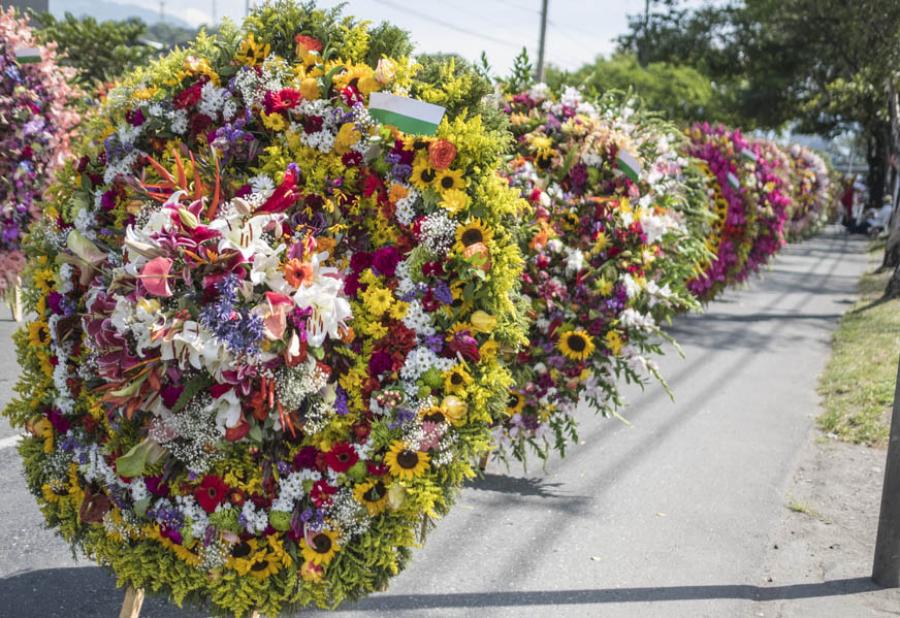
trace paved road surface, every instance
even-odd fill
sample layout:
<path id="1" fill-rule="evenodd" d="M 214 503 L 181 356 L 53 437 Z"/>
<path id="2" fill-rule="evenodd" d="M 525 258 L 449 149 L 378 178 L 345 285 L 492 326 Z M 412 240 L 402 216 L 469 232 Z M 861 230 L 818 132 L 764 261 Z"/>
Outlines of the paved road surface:
<path id="1" fill-rule="evenodd" d="M 373 596 L 334 616 L 605 616 L 772 616 L 775 612 L 763 601 L 864 593 L 872 589 L 865 576 L 834 582 L 766 582 L 762 563 L 786 501 L 785 488 L 793 474 L 798 450 L 810 438 L 817 402 L 814 385 L 827 357 L 830 332 L 851 301 L 857 280 L 865 266 L 864 241 L 828 234 L 785 250 L 765 277 L 711 305 L 705 315 L 680 319 L 672 331 L 684 347 L 685 359 L 670 354 L 661 364 L 677 397 L 673 404 L 658 387 L 634 395 L 627 414 L 633 425 L 587 417 L 582 425 L 583 443 L 563 461 L 554 460 L 546 470 L 508 471 L 493 463 L 484 478 L 465 490 L 457 508 L 439 525 L 407 571 L 395 580 L 389 592 Z M 34 529 L 40 515 L 24 486 L 14 448 L 0 449 L 0 616 L 43 617 L 115 616 L 122 597 L 106 574 L 84 561 L 73 562 L 64 545 L 47 531 Z M 0 357 L 0 396 L 9 397 L 15 362 L 5 348 Z M 142 615 L 152 617 L 201 616 L 150 600 Z M 0 322 L 2 342 L 12 327 Z M 13 433 L 3 425 L 0 440 Z"/>

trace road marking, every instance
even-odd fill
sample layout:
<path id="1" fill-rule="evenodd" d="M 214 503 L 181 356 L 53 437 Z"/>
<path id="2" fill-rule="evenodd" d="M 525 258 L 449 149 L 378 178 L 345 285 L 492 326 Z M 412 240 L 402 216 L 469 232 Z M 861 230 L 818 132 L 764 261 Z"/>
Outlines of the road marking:
<path id="1" fill-rule="evenodd" d="M 11 447 L 16 446 L 23 436 L 19 435 L 15 435 L 7 437 L 3 438 L 0 438 L 0 450 Z"/>

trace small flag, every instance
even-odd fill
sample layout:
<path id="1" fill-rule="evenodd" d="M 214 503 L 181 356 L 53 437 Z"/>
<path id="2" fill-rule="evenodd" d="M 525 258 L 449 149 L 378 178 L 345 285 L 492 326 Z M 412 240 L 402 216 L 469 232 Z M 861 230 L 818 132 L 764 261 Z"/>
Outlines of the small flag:
<path id="1" fill-rule="evenodd" d="M 23 47 L 15 49 L 15 55 L 16 59 L 19 64 L 28 64 L 40 62 L 41 58 L 39 49 L 32 47 Z"/>
<path id="2" fill-rule="evenodd" d="M 623 149 L 619 149 L 616 160 L 618 169 L 636 184 L 639 180 L 640 176 L 642 172 L 641 165 L 638 159 L 628 151 Z"/>
<path id="3" fill-rule="evenodd" d="M 740 188 L 740 181 L 734 173 L 728 172 L 727 176 L 727 180 L 730 185 L 736 190 Z"/>
<path id="4" fill-rule="evenodd" d="M 757 162 L 758 158 L 755 152 L 748 148 L 743 148 L 740 153 L 743 157 L 753 162 Z"/>
<path id="5" fill-rule="evenodd" d="M 407 133 L 423 135 L 433 135 L 441 121 L 445 112 L 445 108 L 418 100 L 386 93 L 377 92 L 371 94 L 369 100 L 369 111 L 372 116 L 384 124 L 392 125 Z"/>

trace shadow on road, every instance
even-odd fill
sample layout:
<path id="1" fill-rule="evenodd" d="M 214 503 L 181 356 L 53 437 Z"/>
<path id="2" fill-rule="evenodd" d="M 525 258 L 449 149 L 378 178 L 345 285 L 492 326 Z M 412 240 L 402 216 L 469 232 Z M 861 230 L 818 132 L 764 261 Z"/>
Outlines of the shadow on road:
<path id="1" fill-rule="evenodd" d="M 749 585 L 712 585 L 540 591 L 521 591 L 441 594 L 382 595 L 367 598 L 355 604 L 342 607 L 342 611 L 407 610 L 422 609 L 572 605 L 726 599 L 740 599 L 762 601 L 785 600 L 857 594 L 881 589 L 868 578 L 861 577 L 814 583 L 764 587 Z M 17 618 L 75 618 L 118 615 L 124 593 L 115 587 L 114 578 L 98 567 L 38 569 L 0 579 L 0 596 L 4 609 L 13 609 Z M 159 598 L 148 596 L 141 615 L 150 618 L 198 618 L 207 614 L 192 609 L 180 609 Z"/>

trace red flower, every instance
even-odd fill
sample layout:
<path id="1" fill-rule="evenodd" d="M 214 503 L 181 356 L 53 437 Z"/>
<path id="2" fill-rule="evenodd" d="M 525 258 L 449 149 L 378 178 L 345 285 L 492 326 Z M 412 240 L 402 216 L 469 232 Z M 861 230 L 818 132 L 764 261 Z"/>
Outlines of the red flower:
<path id="1" fill-rule="evenodd" d="M 212 513 L 217 507 L 220 504 L 228 498 L 230 490 L 228 486 L 220 477 L 213 475 L 206 475 L 200 485 L 195 488 L 193 494 L 195 498 L 202 508 L 208 513 Z"/>
<path id="2" fill-rule="evenodd" d="M 326 452 L 325 456 L 325 460 L 329 468 L 337 472 L 345 472 L 355 465 L 359 459 L 355 449 L 349 443 L 343 442 L 334 445 L 330 451 Z"/>
<path id="3" fill-rule="evenodd" d="M 259 213 L 276 213 L 285 211 L 295 204 L 301 196 L 297 184 L 299 177 L 299 171 L 295 164 L 291 163 L 285 173 L 282 181 L 267 200 L 256 212 Z"/>
<path id="4" fill-rule="evenodd" d="M 322 43 L 317 39 L 308 35 L 298 34 L 295 37 L 295 42 L 307 51 L 315 51 L 317 52 L 322 50 Z"/>
<path id="5" fill-rule="evenodd" d="M 331 505 L 332 501 L 330 496 L 337 493 L 337 488 L 330 485 L 323 479 L 314 483 L 314 484 L 310 492 L 310 498 L 314 505 L 319 508 Z"/>
<path id="6" fill-rule="evenodd" d="M 279 113 L 294 108 L 300 101 L 302 97 L 299 91 L 289 88 L 284 88 L 276 92 L 272 91 L 266 92 L 264 99 L 264 106 L 267 114 Z"/>
<path id="7" fill-rule="evenodd" d="M 205 79 L 197 82 L 175 95 L 173 102 L 173 106 L 176 109 L 183 109 L 195 105 L 201 100 L 202 96 L 201 91 L 206 81 Z"/>

